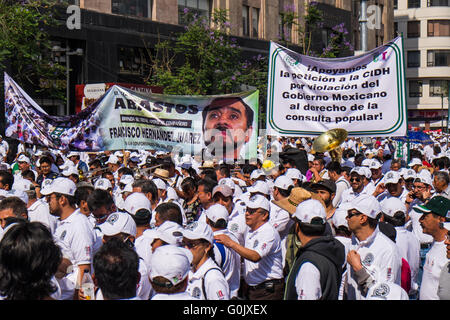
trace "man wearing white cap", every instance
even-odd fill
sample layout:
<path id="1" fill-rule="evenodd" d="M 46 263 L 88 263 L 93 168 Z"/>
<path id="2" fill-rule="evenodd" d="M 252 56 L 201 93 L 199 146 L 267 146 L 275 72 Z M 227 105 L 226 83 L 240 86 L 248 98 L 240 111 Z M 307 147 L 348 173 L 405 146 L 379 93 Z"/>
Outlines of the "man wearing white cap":
<path id="1" fill-rule="evenodd" d="M 291 269 L 286 282 L 285 300 L 338 300 L 339 288 L 341 283 L 342 269 L 345 259 L 345 248 L 340 242 L 331 236 L 325 236 L 326 224 L 326 214 L 325 209 L 319 201 L 314 199 L 310 199 L 302 202 L 298 205 L 295 212 L 291 217 L 295 222 L 295 233 L 303 245 L 298 252 L 294 263 Z"/>
<path id="2" fill-rule="evenodd" d="M 59 223 L 54 233 L 54 237 L 57 244 L 61 247 L 64 256 L 68 258 L 76 268 L 59 282 L 62 290 L 62 300 L 78 298 L 78 290 L 75 290 L 78 283 L 80 283 L 84 270 L 90 271 L 92 259 L 92 251 L 95 240 L 95 236 L 92 228 L 86 216 L 76 209 L 76 201 L 74 197 L 76 186 L 69 178 L 60 177 L 53 180 L 51 184 L 40 192 L 46 197 L 49 204 L 49 210 L 51 214 L 59 218 Z"/>
<path id="3" fill-rule="evenodd" d="M 186 249 L 171 245 L 167 245 L 159 248 L 154 252 L 152 262 L 152 268 L 150 274 L 150 278 L 153 289 L 157 292 L 152 298 L 151 300 L 198 300 L 185 291 L 188 284 L 188 276 L 190 271 L 190 267 L 193 257 L 190 251 Z"/>
<path id="4" fill-rule="evenodd" d="M 422 164 L 422 160 L 418 158 L 412 158 L 410 162 L 409 164 L 408 162 L 408 166 L 412 168 L 416 173 L 419 173 L 421 170 Z"/>
<path id="5" fill-rule="evenodd" d="M 230 291 L 230 298 L 237 298 L 240 285 L 240 265 L 241 267 L 240 257 L 235 251 L 214 240 L 213 244 L 214 250 L 214 259 L 219 267 L 221 268 L 229 285 Z M 214 204 L 206 210 L 206 223 L 211 227 L 214 236 L 221 234 L 224 234 L 230 237 L 233 241 L 238 242 L 237 238 L 230 232 L 227 229 L 229 214 L 227 209 L 222 204 Z"/>
<path id="6" fill-rule="evenodd" d="M 224 276 L 223 272 L 217 265 L 212 258 L 214 236 L 211 227 L 205 223 L 194 221 L 183 230 L 183 245 L 190 250 L 193 256 L 192 263 L 192 268 L 189 275 L 189 283 L 187 289 L 191 296 L 203 300 L 229 300 L 230 296 L 230 291 L 228 283 Z"/>
<path id="7" fill-rule="evenodd" d="M 218 235 L 214 238 L 226 246 L 236 251 L 239 255 L 245 259 L 244 277 L 245 281 L 248 286 L 248 298 L 251 300 L 268 299 L 279 300 L 283 297 L 284 286 L 281 245 L 279 234 L 268 221 L 270 217 L 270 202 L 263 195 L 255 195 L 250 197 L 245 215 L 246 223 L 249 228 L 245 238 L 245 246 L 240 245 L 239 243 L 232 240 L 227 235 Z"/>
<path id="8" fill-rule="evenodd" d="M 375 197 L 368 195 L 362 195 L 351 202 L 350 208 L 348 211 L 347 219 L 349 230 L 353 232 L 352 249 L 347 256 L 348 268 L 348 289 L 347 296 L 349 300 L 361 300 L 365 299 L 367 292 L 374 280 L 382 282 L 389 281 L 400 285 L 401 281 L 401 256 L 398 248 L 393 241 L 392 241 L 379 230 L 378 224 L 378 220 L 381 210 L 379 203 Z"/>
<path id="9" fill-rule="evenodd" d="M 381 202 L 385 199 L 393 197 L 399 198 L 403 203 L 406 201 L 408 195 L 408 191 L 403 185 L 403 181 L 401 176 L 399 172 L 395 171 L 388 171 L 385 175 L 382 183 L 379 184 L 373 195 L 376 196 L 377 200 Z"/>
<path id="10" fill-rule="evenodd" d="M 284 199 L 288 199 L 292 190 L 294 186 L 293 180 L 288 177 L 283 175 L 278 177 L 275 181 L 272 196 L 273 194 L 273 199 L 270 203 L 270 216 L 269 221 L 272 225 L 278 232 L 280 237 L 282 249 L 283 269 L 285 265 L 286 249 L 286 244 L 287 236 L 293 224 L 291 217 L 288 211 L 277 205 L 276 203 Z"/>
<path id="11" fill-rule="evenodd" d="M 364 183 L 366 179 L 365 173 L 366 174 L 365 170 L 361 167 L 356 167 L 351 170 L 350 174 L 350 178 L 349 180 L 351 188 L 349 188 L 342 193 L 341 203 L 350 202 L 359 196 L 364 194 L 366 195 L 370 194 L 368 189 L 366 189 Z"/>
<path id="12" fill-rule="evenodd" d="M 127 244 L 135 250 L 134 242 L 136 237 L 136 224 L 130 214 L 123 212 L 114 212 L 109 215 L 105 222 L 104 222 L 98 226 L 103 234 L 103 242 L 105 243 L 114 238 L 118 239 Z M 144 261 L 141 257 L 139 260 L 139 270 L 141 277 L 138 285 L 137 296 L 143 300 L 148 300 L 151 294 L 151 287 L 148 276 L 148 270 Z M 101 292 L 97 292 L 96 299 L 103 300 Z"/>
<path id="13" fill-rule="evenodd" d="M 118 171 L 121 166 L 121 163 L 119 159 L 116 155 L 110 155 L 106 164 L 111 172 L 113 173 L 115 179 L 117 180 L 118 178 Z"/>
<path id="14" fill-rule="evenodd" d="M 418 280 L 420 261 L 420 243 L 414 234 L 406 229 L 405 225 L 407 218 L 407 210 L 405 205 L 399 198 L 391 197 L 380 202 L 383 215 L 381 216 L 380 220 L 388 223 L 394 226 L 396 231 L 396 243 L 400 251 L 402 258 L 406 260 L 411 270 L 411 289 L 408 293 L 413 296 L 417 293 L 418 287 Z"/>

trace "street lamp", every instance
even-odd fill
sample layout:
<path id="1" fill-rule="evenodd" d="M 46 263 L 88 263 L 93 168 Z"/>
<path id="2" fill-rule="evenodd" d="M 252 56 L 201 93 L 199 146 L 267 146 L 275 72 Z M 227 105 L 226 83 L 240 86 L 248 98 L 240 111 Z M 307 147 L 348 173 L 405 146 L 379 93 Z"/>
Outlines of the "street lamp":
<path id="1" fill-rule="evenodd" d="M 65 58 L 66 66 L 66 115 L 70 115 L 70 89 L 69 85 L 70 81 L 70 63 L 69 58 L 71 55 L 82 56 L 84 52 L 82 48 L 78 48 L 74 51 L 70 51 L 70 49 L 68 46 L 65 48 L 61 48 L 60 46 L 56 45 L 52 47 L 52 51 L 56 53 L 57 52 L 65 52 L 66 56 Z"/>

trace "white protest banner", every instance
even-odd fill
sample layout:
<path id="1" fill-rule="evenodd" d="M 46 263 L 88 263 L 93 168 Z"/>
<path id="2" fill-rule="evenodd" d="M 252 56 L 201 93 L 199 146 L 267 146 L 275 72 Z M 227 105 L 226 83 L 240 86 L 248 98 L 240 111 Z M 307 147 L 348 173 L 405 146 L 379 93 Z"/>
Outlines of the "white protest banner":
<path id="1" fill-rule="evenodd" d="M 144 149 L 188 154 L 227 160 L 243 160 L 257 158 L 258 114 L 258 100 L 259 94 L 257 90 L 233 94 L 212 96 L 185 96 L 154 94 L 142 94 L 120 86 L 115 85 L 108 89 L 102 97 L 88 107 L 75 115 L 65 116 L 51 116 L 46 113 L 9 77 L 5 73 L 5 94 L 6 136 L 28 143 L 63 150 L 86 151 L 120 150 L 125 149 L 133 150 Z"/>
<path id="2" fill-rule="evenodd" d="M 347 130 L 350 136 L 405 136 L 407 131 L 407 113 L 403 49 L 402 38 L 398 37 L 390 42 L 365 54 L 354 57 L 327 59 L 301 55 L 271 41 L 269 66 L 267 108 L 267 134 L 291 136 L 316 136 L 330 129 L 341 128 Z"/>

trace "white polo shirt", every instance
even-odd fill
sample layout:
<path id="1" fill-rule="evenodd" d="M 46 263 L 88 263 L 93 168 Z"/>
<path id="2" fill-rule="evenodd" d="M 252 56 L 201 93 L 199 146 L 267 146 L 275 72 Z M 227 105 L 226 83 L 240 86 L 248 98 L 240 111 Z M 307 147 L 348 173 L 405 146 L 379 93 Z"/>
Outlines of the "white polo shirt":
<path id="1" fill-rule="evenodd" d="M 351 187 L 346 190 L 342 192 L 341 203 L 339 204 L 347 203 L 345 202 L 350 202 L 354 199 L 361 195 L 365 194 L 372 195 L 373 191 L 371 194 L 369 189 L 365 187 L 364 188 L 360 193 L 355 193 Z"/>
<path id="2" fill-rule="evenodd" d="M 278 232 L 280 236 L 282 251 L 282 256 L 283 268 L 285 264 L 286 250 L 286 246 L 287 236 L 290 230 L 294 223 L 290 216 L 289 212 L 283 209 L 272 202 L 270 202 L 270 215 L 269 222 Z"/>
<path id="3" fill-rule="evenodd" d="M 421 244 L 430 244 L 433 242 L 433 238 L 431 235 L 427 234 L 424 233 L 420 223 L 420 217 L 421 219 L 422 215 L 423 214 L 418 212 L 413 209 L 414 206 L 423 204 L 423 202 L 417 199 L 415 199 L 410 205 L 408 215 L 409 213 L 411 224 L 411 230 L 415 236 L 416 236 L 420 243 Z"/>
<path id="4" fill-rule="evenodd" d="M 443 268 L 449 261 L 446 255 L 446 249 L 445 240 L 440 242 L 433 242 L 433 244 L 429 251 L 426 255 L 426 259 L 423 267 L 423 271 L 422 280 L 419 297 L 420 300 L 439 300 L 438 292 L 439 280 L 440 274 Z"/>
<path id="5" fill-rule="evenodd" d="M 321 298 L 322 294 L 320 280 L 320 272 L 313 264 L 309 262 L 305 262 L 301 267 L 296 277 L 295 282 L 295 286 L 298 298 L 298 300 L 317 300 Z"/>
<path id="6" fill-rule="evenodd" d="M 399 285 L 401 284 L 401 266 L 402 264 L 400 252 L 396 244 L 381 232 L 377 226 L 372 235 L 363 241 L 359 241 L 356 237 L 353 236 L 351 250 L 356 250 L 360 256 L 362 265 L 375 281 L 380 282 L 393 282 Z M 348 300 L 363 300 L 365 299 L 358 288 L 358 285 L 355 276 L 354 271 L 350 265 L 347 265 L 348 275 Z"/>
<path id="7" fill-rule="evenodd" d="M 240 285 L 241 263 L 241 258 L 239 254 L 235 251 L 223 245 L 223 257 L 220 250 L 218 249 L 217 244 L 214 244 L 214 250 L 215 260 L 217 264 L 221 268 L 228 283 L 230 291 L 230 297 L 237 297 Z M 238 242 L 236 238 L 232 233 L 225 229 L 223 230 L 214 231 L 214 235 L 224 234 L 230 237 L 233 241 Z"/>
<path id="8" fill-rule="evenodd" d="M 245 236 L 248 230 L 248 227 L 246 223 L 245 216 L 245 211 L 246 205 L 243 206 L 238 203 L 236 203 L 230 215 L 229 216 L 229 220 L 227 226 L 228 230 L 235 236 L 238 241 L 240 245 L 244 246 L 245 242 Z"/>
<path id="9" fill-rule="evenodd" d="M 253 262 L 244 258 L 244 279 L 248 285 L 253 286 L 260 284 L 268 280 L 283 279 L 283 269 L 281 245 L 281 241 L 278 233 L 268 221 L 257 229 L 253 231 L 249 229 L 245 238 L 245 247 L 255 251 L 262 257 L 258 262 Z"/>
<path id="10" fill-rule="evenodd" d="M 51 233 L 54 234 L 58 224 L 58 220 L 56 216 L 51 215 L 49 211 L 49 207 L 46 201 L 42 199 L 39 199 L 31 205 L 28 209 L 28 213 L 29 221 L 32 222 L 36 221 L 40 222 L 50 229 Z"/>
<path id="11" fill-rule="evenodd" d="M 215 262 L 209 257 L 200 267 L 195 273 L 191 270 L 189 273 L 189 278 L 188 285 L 186 291 L 193 297 L 202 300 L 230 300 L 229 286 L 227 281 L 222 273 L 218 270 L 211 270 L 206 274 L 207 271 L 213 268 L 219 268 Z M 203 278 L 206 273 L 204 283 L 206 298 L 203 292 L 202 286 Z"/>
<path id="12" fill-rule="evenodd" d="M 411 271 L 411 290 L 418 290 L 418 277 L 420 262 L 420 244 L 417 238 L 412 232 L 407 230 L 404 226 L 399 227 L 395 227 L 396 233 L 396 243 L 400 251 L 401 257 L 405 259 L 408 263 L 410 267 Z"/>

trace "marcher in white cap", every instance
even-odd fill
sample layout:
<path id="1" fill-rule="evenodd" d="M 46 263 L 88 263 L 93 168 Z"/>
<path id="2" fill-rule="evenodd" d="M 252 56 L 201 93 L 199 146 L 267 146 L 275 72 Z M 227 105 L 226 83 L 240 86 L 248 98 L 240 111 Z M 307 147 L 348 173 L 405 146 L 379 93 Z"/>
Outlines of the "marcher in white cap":
<path id="1" fill-rule="evenodd" d="M 230 300 L 230 291 L 228 283 L 222 271 L 213 260 L 211 256 L 213 252 L 213 242 L 214 238 L 212 228 L 205 223 L 194 221 L 183 230 L 183 241 L 184 247 L 190 250 L 193 256 L 192 264 L 192 268 L 189 275 L 189 283 L 187 289 L 188 293 L 195 298 L 203 300 Z"/>
<path id="2" fill-rule="evenodd" d="M 156 249 L 152 257 L 152 268 L 150 274 L 150 278 L 152 286 L 156 293 L 151 300 L 199 300 L 191 296 L 186 290 L 188 283 L 188 277 L 190 270 L 190 265 L 193 259 L 192 253 L 187 249 L 172 245 L 166 245 Z"/>
<path id="3" fill-rule="evenodd" d="M 293 182 L 296 187 L 300 187 L 301 186 L 303 181 L 307 179 L 305 177 L 298 168 L 288 168 L 285 173 L 284 175 L 289 178 L 291 178 Z"/>
<path id="4" fill-rule="evenodd" d="M 245 238 L 245 246 L 243 246 L 224 235 L 216 235 L 215 240 L 234 250 L 245 259 L 244 278 L 248 286 L 248 297 L 250 300 L 261 299 L 282 299 L 284 287 L 284 282 L 282 268 L 282 264 L 281 241 L 278 233 L 269 222 L 270 202 L 263 195 L 255 195 L 250 197 L 245 215 L 246 222 L 249 228 Z"/>
<path id="5" fill-rule="evenodd" d="M 178 224 L 172 221 L 164 221 L 163 223 L 153 230 L 155 230 L 154 239 L 151 244 L 152 253 L 159 247 L 167 244 L 171 245 L 182 246 L 183 231 L 182 227 Z"/>
<path id="6" fill-rule="evenodd" d="M 416 173 L 419 173 L 422 165 L 422 161 L 418 158 L 413 158 L 408 164 L 408 166 L 412 168 Z"/>
<path id="7" fill-rule="evenodd" d="M 136 235 L 136 224 L 130 214 L 123 212 L 114 212 L 109 215 L 105 222 L 104 222 L 98 226 L 103 234 L 103 242 L 106 242 L 113 238 L 119 239 L 129 245 L 129 247 L 135 249 L 134 243 Z M 143 300 L 148 300 L 152 293 L 152 289 L 149 280 L 147 267 L 143 259 L 139 259 L 139 270 L 141 277 L 136 296 Z M 96 296 L 96 300 L 103 300 L 102 295 L 100 290 Z"/>
<path id="8" fill-rule="evenodd" d="M 284 297 L 285 300 L 337 300 L 339 295 L 339 290 L 341 283 L 342 269 L 345 259 L 345 248 L 340 242 L 331 236 L 325 236 L 326 224 L 326 212 L 322 203 L 314 199 L 310 199 L 302 202 L 298 205 L 295 212 L 292 217 L 295 222 L 295 231 L 302 244 L 302 246 L 297 255 L 286 282 L 286 291 Z"/>
<path id="9" fill-rule="evenodd" d="M 111 193 L 112 195 L 112 187 L 111 183 L 108 179 L 104 178 L 99 178 L 95 181 L 94 186 L 95 189 L 100 189 L 105 190 Z"/>
<path id="10" fill-rule="evenodd" d="M 214 240 L 213 242 L 214 254 L 214 260 L 222 270 L 230 288 L 230 298 L 238 298 L 238 291 L 240 287 L 241 274 L 240 269 L 241 263 L 240 256 L 233 250 Z M 235 241 L 238 242 L 237 238 L 227 229 L 229 216 L 228 210 L 222 204 L 214 204 L 205 211 L 206 215 L 206 223 L 210 226 L 213 231 L 213 235 L 225 234 Z"/>
<path id="11" fill-rule="evenodd" d="M 349 182 L 351 187 L 344 191 L 342 193 L 341 203 L 350 202 L 356 198 L 361 195 L 371 195 L 370 191 L 365 188 L 366 175 L 365 177 L 366 172 L 360 167 L 356 167 L 351 170 Z"/>
<path id="12" fill-rule="evenodd" d="M 373 280 L 378 281 L 389 281 L 400 285 L 401 279 L 401 256 L 398 247 L 389 238 L 379 231 L 378 224 L 378 217 L 380 216 L 381 210 L 379 203 L 375 197 L 368 195 L 361 195 L 351 202 L 351 207 L 348 211 L 347 219 L 349 230 L 353 232 L 354 236 L 352 240 L 352 250 L 347 254 L 348 270 L 348 289 L 347 296 L 349 300 L 360 300 L 365 298 L 369 287 Z"/>
<path id="13" fill-rule="evenodd" d="M 389 223 L 395 227 L 396 233 L 396 244 L 400 251 L 401 257 L 406 260 L 411 270 L 411 290 L 407 293 L 413 296 L 417 293 L 418 287 L 418 280 L 420 261 L 420 244 L 416 236 L 410 231 L 406 229 L 405 224 L 408 217 L 407 214 L 407 210 L 405 204 L 400 199 L 393 197 L 381 201 L 381 209 L 383 214 L 380 220 Z"/>
<path id="14" fill-rule="evenodd" d="M 282 249 L 282 253 L 283 269 L 285 265 L 286 249 L 286 244 L 287 236 L 293 224 L 291 217 L 288 211 L 281 207 L 276 204 L 280 201 L 289 198 L 291 191 L 294 187 L 294 183 L 292 179 L 285 175 L 281 175 L 275 180 L 273 190 L 273 199 L 270 203 L 270 215 L 269 222 L 278 232 L 280 237 Z"/>
<path id="15" fill-rule="evenodd" d="M 62 292 L 62 300 L 77 298 L 78 294 L 76 286 L 80 281 L 85 269 L 89 271 L 92 261 L 92 251 L 95 240 L 95 236 L 88 218 L 76 209 L 76 204 L 74 196 L 76 188 L 75 183 L 67 178 L 60 177 L 53 180 L 50 185 L 40 191 L 47 199 L 49 206 L 49 210 L 51 214 L 58 217 L 60 221 L 55 231 L 54 236 L 57 244 L 61 247 L 64 256 L 68 258 L 75 267 L 73 272 L 62 278 L 59 282 Z"/>
<path id="16" fill-rule="evenodd" d="M 403 181 L 401 176 L 398 171 L 388 171 L 385 175 L 382 183 L 379 184 L 373 195 L 377 197 L 377 200 L 381 202 L 385 199 L 392 197 L 398 198 L 404 203 L 408 195 L 408 191 L 403 185 Z"/>

